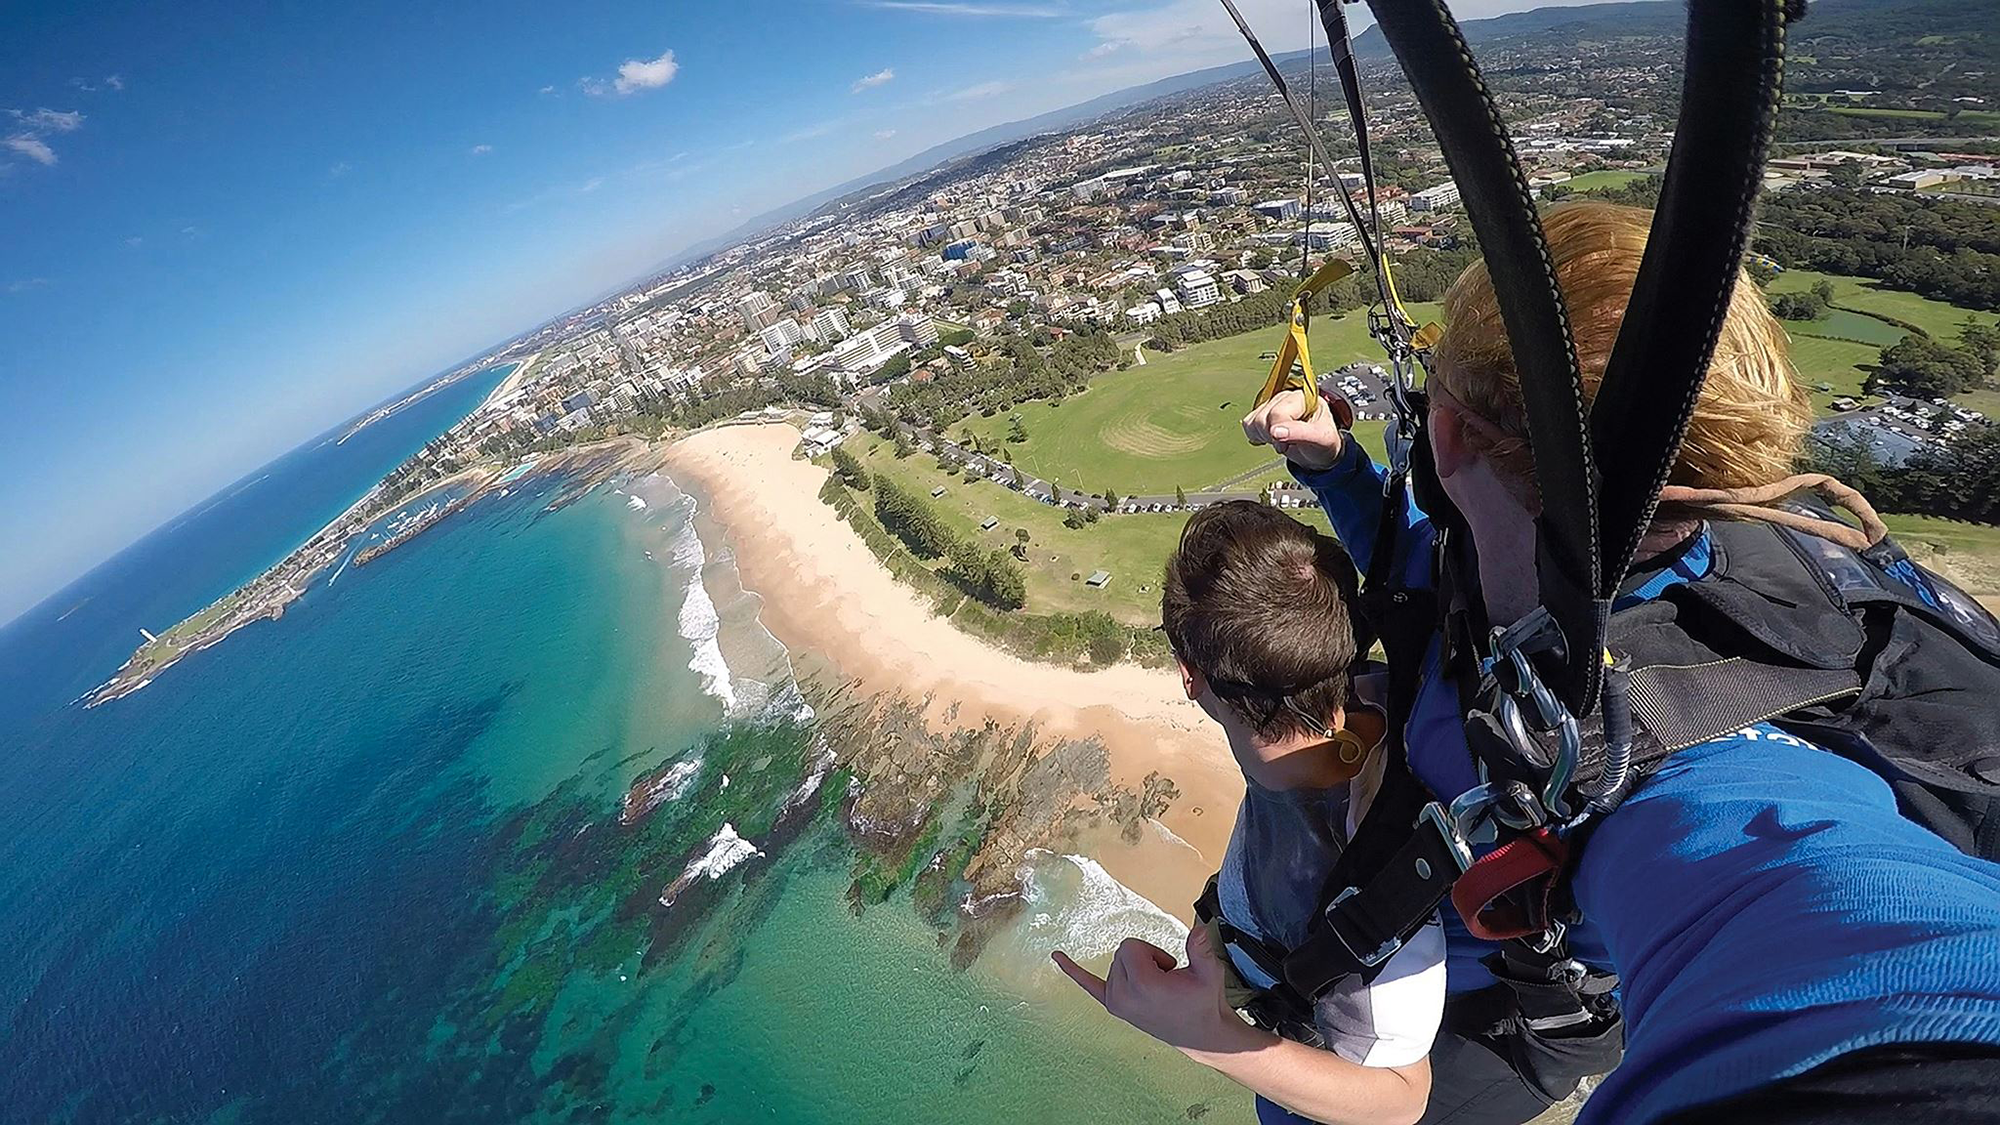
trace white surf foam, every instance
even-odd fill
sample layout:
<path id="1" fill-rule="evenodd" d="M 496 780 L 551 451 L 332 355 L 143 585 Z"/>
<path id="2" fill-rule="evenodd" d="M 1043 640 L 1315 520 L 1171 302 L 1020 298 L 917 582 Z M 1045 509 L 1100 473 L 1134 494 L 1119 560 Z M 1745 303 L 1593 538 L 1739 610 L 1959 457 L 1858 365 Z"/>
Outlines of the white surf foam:
<path id="1" fill-rule="evenodd" d="M 718 878 L 744 861 L 763 854 L 755 845 L 740 836 L 731 823 L 725 823 L 710 840 L 708 853 L 690 865 L 689 871 L 698 875 L 703 875 L 712 880 Z"/>
<path id="2" fill-rule="evenodd" d="M 710 838 L 706 852 L 700 857 L 690 862 L 683 871 L 662 893 L 658 900 L 660 905 L 670 907 L 690 884 L 703 877 L 714 880 L 749 859 L 763 854 L 759 849 L 739 835 L 731 823 L 725 823 L 715 835 Z"/>
<path id="3" fill-rule="evenodd" d="M 644 510 L 649 506 L 646 500 L 638 496 L 635 495 L 627 497 L 627 505 L 629 509 L 636 511 Z"/>
<path id="4" fill-rule="evenodd" d="M 726 714 L 733 714 L 738 707 L 739 699 L 730 669 L 721 651 L 718 639 L 721 621 L 700 574 L 706 558 L 702 543 L 690 524 L 684 524 L 669 542 L 674 566 L 692 570 L 678 617 L 678 632 L 692 646 L 693 654 L 688 667 L 702 678 L 703 690 L 721 700 Z"/>
<path id="5" fill-rule="evenodd" d="M 1036 848 L 1022 870 L 1024 903 L 1028 912 L 1025 939 L 1039 957 L 1059 948 L 1079 960 L 1108 957 L 1126 937 L 1136 937 L 1179 955 L 1189 930 L 1179 919 L 1117 881 L 1097 861 L 1082 855 L 1060 855 Z"/>

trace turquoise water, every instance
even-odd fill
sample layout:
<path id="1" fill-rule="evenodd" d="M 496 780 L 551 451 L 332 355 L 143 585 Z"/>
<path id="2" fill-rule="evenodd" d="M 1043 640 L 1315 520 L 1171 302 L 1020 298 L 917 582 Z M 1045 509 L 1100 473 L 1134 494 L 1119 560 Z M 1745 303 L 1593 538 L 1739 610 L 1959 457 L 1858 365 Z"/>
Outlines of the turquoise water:
<path id="1" fill-rule="evenodd" d="M 548 512 L 554 483 L 531 477 L 299 600 L 281 621 L 252 625 L 132 696 L 93 710 L 25 705 L 102 674 L 118 643 L 95 638 L 68 651 L 45 616 L 0 635 L 0 668 L 37 691 L 7 698 L 7 752 L 0 759 L 0 978 L 0 1122 L 617 1121 L 1245 1121 L 1246 1100 L 1225 1084 L 1092 1010 L 1042 963 L 1049 945 L 1095 948 L 1160 920 L 1086 867 L 1047 856 L 1027 912 L 965 972 L 904 887 L 857 915 L 849 899 L 861 862 L 839 823 L 847 776 L 829 771 L 791 688 L 734 603 L 714 610 L 696 576 L 727 561 L 684 531 L 689 505 L 667 481 L 631 482 Z M 762 853 L 658 901 L 726 826 Z M 645 816 L 620 819 L 632 780 L 678 769 L 679 792 Z"/>

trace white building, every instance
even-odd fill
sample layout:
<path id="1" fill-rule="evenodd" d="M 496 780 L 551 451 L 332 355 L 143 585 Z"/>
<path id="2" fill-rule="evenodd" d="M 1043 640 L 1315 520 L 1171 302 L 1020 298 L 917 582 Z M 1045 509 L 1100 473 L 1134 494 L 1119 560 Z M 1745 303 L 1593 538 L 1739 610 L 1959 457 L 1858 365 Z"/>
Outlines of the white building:
<path id="1" fill-rule="evenodd" d="M 813 318 L 812 325 L 820 340 L 827 342 L 843 339 L 852 333 L 845 311 L 839 308 L 825 308 Z"/>
<path id="2" fill-rule="evenodd" d="M 906 316 L 897 319 L 895 326 L 899 337 L 904 341 L 919 349 L 928 347 L 937 343 L 940 337 L 933 320 L 927 316 L 918 317 Z"/>
<path id="3" fill-rule="evenodd" d="M 1205 307 L 1217 303 L 1220 299 L 1219 287 L 1213 277 L 1206 270 L 1192 269 L 1181 273 L 1177 281 L 1183 306 L 1190 309 Z"/>
<path id="4" fill-rule="evenodd" d="M 759 335 L 768 352 L 775 355 L 788 351 L 803 342 L 806 337 L 805 332 L 797 322 L 787 319 L 782 319 L 760 330 Z"/>
<path id="5" fill-rule="evenodd" d="M 1425 212 L 1457 206 L 1460 201 L 1460 192 L 1455 182 L 1448 182 L 1411 194 L 1409 202 L 1409 209 L 1414 212 Z"/>
<path id="6" fill-rule="evenodd" d="M 770 296 L 761 292 L 751 292 L 738 301 L 737 308 L 745 323 L 747 331 L 758 332 L 774 323 L 778 318 L 779 312 L 776 304 Z"/>
<path id="7" fill-rule="evenodd" d="M 1127 309 L 1124 315 L 1129 322 L 1136 324 L 1149 324 L 1159 319 L 1162 314 L 1161 306 L 1154 302 L 1146 302 Z"/>

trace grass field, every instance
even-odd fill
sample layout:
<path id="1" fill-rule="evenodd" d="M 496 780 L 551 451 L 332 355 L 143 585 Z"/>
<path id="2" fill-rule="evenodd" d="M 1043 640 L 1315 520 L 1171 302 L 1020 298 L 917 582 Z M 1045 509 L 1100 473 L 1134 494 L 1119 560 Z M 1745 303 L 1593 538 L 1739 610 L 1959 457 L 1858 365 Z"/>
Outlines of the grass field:
<path id="1" fill-rule="evenodd" d="M 1572 178 L 1565 184 L 1576 192 L 1583 192 L 1622 187 L 1632 182 L 1646 178 L 1647 173 L 1638 171 L 1605 169 L 1578 174 Z"/>
<path id="2" fill-rule="evenodd" d="M 1258 357 L 1279 345 L 1277 328 L 1189 346 L 1167 356 L 1147 351 L 1147 364 L 1097 376 L 1086 390 L 1059 403 L 1031 402 L 1018 409 L 1029 436 L 1025 443 L 1005 443 L 1010 414 L 971 418 L 949 432 L 956 438 L 970 431 L 986 446 L 1006 447 L 1018 469 L 1082 491 L 1164 495 L 1179 487 L 1193 493 L 1272 462 L 1270 451 L 1247 446 L 1238 426 L 1269 370 L 1270 361 Z M 1356 360 L 1380 361 L 1381 351 L 1367 335 L 1364 317 L 1355 312 L 1339 319 L 1320 317 L 1312 327 L 1312 351 L 1316 370 L 1328 370 Z M 1382 423 L 1358 426 L 1363 443 L 1380 455 Z M 1413 305 L 1409 311 L 1420 322 L 1438 315 L 1434 305 Z"/>
<path id="3" fill-rule="evenodd" d="M 1158 623 L 1160 572 L 1188 517 L 1186 513 L 1140 513 L 1106 516 L 1077 530 L 1063 526 L 1064 511 L 1033 500 L 993 482 L 949 474 L 939 468 L 935 458 L 920 451 L 898 460 L 886 441 L 865 432 L 849 440 L 847 446 L 872 474 L 884 475 L 927 501 L 954 532 L 988 549 L 1013 547 L 1017 527 L 1030 533 L 1026 610 L 1037 613 L 1102 610 L 1129 624 L 1150 625 Z M 1114 574 L 1106 588 L 1092 589 L 1080 579 L 1101 568 Z M 1315 507 L 1291 513 L 1324 530 L 1331 530 L 1323 515 Z M 990 515 L 1001 521 L 988 532 L 979 527 Z M 930 499 L 931 489 L 945 487 L 945 495 Z"/>
<path id="4" fill-rule="evenodd" d="M 1839 396 L 1859 397 L 1867 373 L 1861 365 L 1874 365 L 1879 355 L 1879 348 L 1869 345 L 1804 336 L 1794 336 L 1791 349 L 1792 359 L 1806 385 L 1815 389 L 1821 382 L 1831 387 L 1829 391 L 1813 390 L 1812 397 L 1817 413 L 1829 413 L 1831 400 Z"/>
<path id="5" fill-rule="evenodd" d="M 1980 323 L 1993 324 L 2000 319 L 1995 313 L 1970 311 L 1914 294 L 1883 288 L 1874 280 L 1843 275 L 1824 274 L 1808 270 L 1789 270 L 1778 275 L 1769 288 L 1774 292 L 1802 291 L 1811 288 L 1821 277 L 1831 281 L 1835 290 L 1834 304 L 1843 308 L 1890 318 L 1915 325 L 1943 341 L 1956 343 L 1959 328 L 1969 317 Z"/>

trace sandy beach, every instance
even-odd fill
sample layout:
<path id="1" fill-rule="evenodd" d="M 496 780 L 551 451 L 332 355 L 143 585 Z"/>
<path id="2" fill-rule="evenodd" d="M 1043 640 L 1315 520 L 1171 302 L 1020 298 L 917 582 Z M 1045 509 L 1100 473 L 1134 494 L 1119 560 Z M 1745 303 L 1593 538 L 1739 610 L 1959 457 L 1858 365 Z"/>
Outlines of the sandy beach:
<path id="1" fill-rule="evenodd" d="M 1126 664 L 1093 672 L 1025 661 L 990 647 L 936 616 L 927 602 L 891 577 L 856 534 L 817 495 L 827 473 L 809 462 L 791 458 L 799 432 L 785 424 L 722 427 L 695 434 L 671 446 L 664 459 L 667 472 L 710 497 L 709 515 L 733 542 L 744 586 L 761 595 L 763 623 L 795 653 L 814 652 L 865 688 L 935 695 L 939 711 L 958 703 L 958 721 L 1032 722 L 1049 735 L 1101 738 L 1110 753 L 1114 780 L 1136 787 L 1152 771 L 1172 779 L 1182 795 L 1162 818 L 1162 828 L 1134 847 L 1114 838 L 1086 841 L 1086 848 L 1117 880 L 1185 919 L 1202 883 L 1221 859 L 1243 784 L 1221 740 L 1169 670 Z"/>

